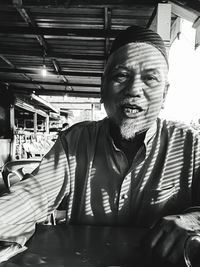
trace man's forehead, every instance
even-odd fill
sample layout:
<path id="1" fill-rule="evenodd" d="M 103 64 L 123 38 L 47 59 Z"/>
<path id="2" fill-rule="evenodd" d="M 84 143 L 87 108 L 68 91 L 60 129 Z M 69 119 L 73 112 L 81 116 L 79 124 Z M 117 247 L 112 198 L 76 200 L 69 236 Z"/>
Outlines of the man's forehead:
<path id="1" fill-rule="evenodd" d="M 140 64 L 140 66 L 145 67 L 149 67 L 153 65 L 156 67 L 162 66 L 163 65 L 167 65 L 165 59 L 161 53 L 157 48 L 150 44 L 144 43 L 130 43 L 121 47 L 112 54 L 108 61 L 108 65 L 113 68 L 114 68 L 121 65 L 132 66 Z"/>
<path id="2" fill-rule="evenodd" d="M 137 56 L 142 57 L 146 58 L 144 57 L 152 58 L 152 59 L 156 57 L 162 58 L 164 59 L 163 55 L 161 53 L 157 48 L 150 44 L 146 43 L 138 43 L 133 42 L 135 43 L 130 43 L 123 46 L 118 49 L 113 55 L 121 56 L 123 58 L 124 56 L 128 57 L 132 57 L 132 56 L 136 57 Z"/>

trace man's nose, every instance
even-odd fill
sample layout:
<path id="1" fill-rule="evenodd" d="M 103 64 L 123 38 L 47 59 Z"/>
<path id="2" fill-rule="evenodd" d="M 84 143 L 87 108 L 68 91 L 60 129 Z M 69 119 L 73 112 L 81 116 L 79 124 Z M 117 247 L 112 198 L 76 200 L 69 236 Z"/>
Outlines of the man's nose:
<path id="1" fill-rule="evenodd" d="M 125 89 L 125 94 L 128 95 L 132 96 L 133 97 L 141 97 L 143 94 L 143 90 L 144 84 L 139 75 L 135 75 L 129 82 Z"/>

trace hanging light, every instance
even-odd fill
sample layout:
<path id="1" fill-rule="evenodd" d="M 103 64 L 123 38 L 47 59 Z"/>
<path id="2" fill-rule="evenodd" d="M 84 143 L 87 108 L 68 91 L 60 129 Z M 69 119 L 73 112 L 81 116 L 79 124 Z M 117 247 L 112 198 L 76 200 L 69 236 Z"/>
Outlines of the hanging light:
<path id="1" fill-rule="evenodd" d="M 43 64 L 42 71 L 42 76 L 45 77 L 47 76 L 47 71 L 46 66 L 47 65 Z"/>

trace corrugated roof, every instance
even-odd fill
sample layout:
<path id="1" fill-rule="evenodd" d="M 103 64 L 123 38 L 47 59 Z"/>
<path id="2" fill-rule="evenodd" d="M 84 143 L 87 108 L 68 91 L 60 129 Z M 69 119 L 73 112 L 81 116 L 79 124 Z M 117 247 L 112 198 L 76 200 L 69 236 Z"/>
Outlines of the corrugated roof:
<path id="1" fill-rule="evenodd" d="M 102 73 L 113 38 L 123 29 L 134 24 L 146 27 L 152 19 L 159 1 L 147 0 L 138 1 L 130 0 L 108 0 L 110 1 L 93 0 L 87 1 L 83 0 L 75 1 L 63 0 L 59 1 L 41 0 L 4 0 L 0 2 L 0 83 L 6 84 L 13 92 L 31 94 L 32 92 L 43 95 L 59 95 L 69 93 L 73 95 L 98 97 L 100 92 L 100 81 Z M 186 6 L 191 9 L 199 10 L 199 1 L 171 1 Z M 48 73 L 47 77 L 41 76 L 41 70 L 44 63 L 45 63 Z M 172 13 L 172 24 L 176 17 Z"/>

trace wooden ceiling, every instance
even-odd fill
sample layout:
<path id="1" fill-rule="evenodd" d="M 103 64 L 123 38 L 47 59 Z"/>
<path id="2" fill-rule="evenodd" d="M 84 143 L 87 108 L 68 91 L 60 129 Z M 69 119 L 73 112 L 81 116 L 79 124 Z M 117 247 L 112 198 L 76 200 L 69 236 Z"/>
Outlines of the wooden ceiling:
<path id="1" fill-rule="evenodd" d="M 0 87 L 5 87 L 19 94 L 30 94 L 34 93 L 40 95 L 59 95 L 68 94 L 74 96 L 95 97 L 99 97 L 101 77 L 102 73 L 113 38 L 122 30 L 131 25 L 137 25 L 149 27 L 156 13 L 157 6 L 158 2 L 166 2 L 168 1 L 138 0 L 71 0 L 0 0 Z M 182 5 L 186 6 L 190 9 L 200 10 L 200 1 L 170 1 Z M 42 77 L 41 70 L 45 63 L 48 72 L 46 77 Z M 176 15 L 172 13 L 172 24 L 175 19 Z"/>

